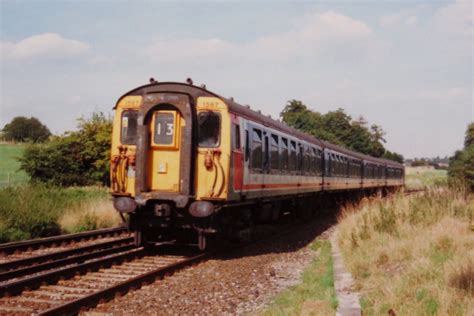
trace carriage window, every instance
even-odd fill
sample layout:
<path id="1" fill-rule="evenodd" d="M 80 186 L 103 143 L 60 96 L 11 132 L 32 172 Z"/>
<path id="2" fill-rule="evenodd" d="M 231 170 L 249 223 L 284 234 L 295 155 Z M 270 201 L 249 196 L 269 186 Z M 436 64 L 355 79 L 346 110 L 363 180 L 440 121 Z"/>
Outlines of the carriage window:
<path id="1" fill-rule="evenodd" d="M 319 176 L 320 175 L 323 173 L 323 157 L 322 155 L 323 153 L 321 149 L 317 149 L 316 156 L 316 161 L 317 163 L 316 168 L 316 172 Z"/>
<path id="2" fill-rule="evenodd" d="M 220 114 L 210 111 L 205 112 L 200 112 L 198 115 L 198 141 L 200 147 L 215 147 L 219 146 L 220 138 Z"/>
<path id="3" fill-rule="evenodd" d="M 299 151 L 298 152 L 298 170 L 303 171 L 304 171 L 304 146 L 302 144 L 298 144 Z"/>
<path id="4" fill-rule="evenodd" d="M 289 166 L 289 170 L 296 170 L 297 164 L 297 157 L 296 146 L 296 142 L 294 141 L 290 141 L 290 157 Z"/>
<path id="5" fill-rule="evenodd" d="M 136 141 L 137 129 L 137 123 L 138 111 L 132 110 L 127 110 L 122 113 L 121 128 L 121 143 L 127 145 L 135 145 Z"/>
<path id="6" fill-rule="evenodd" d="M 158 112 L 155 117 L 155 124 L 154 143 L 162 145 L 169 145 L 173 143 L 173 139 L 175 126 L 174 117 L 173 113 L 164 113 Z"/>
<path id="7" fill-rule="evenodd" d="M 285 138 L 282 138 L 281 141 L 281 169 L 284 170 L 288 170 L 289 162 L 288 142 L 289 141 Z"/>
<path id="8" fill-rule="evenodd" d="M 271 150 L 270 167 L 275 170 L 279 169 L 279 140 L 277 135 L 273 134 L 271 134 Z"/>
<path id="9" fill-rule="evenodd" d="M 310 148 L 306 146 L 305 145 L 304 156 L 303 163 L 303 167 L 304 171 L 308 173 L 311 172 L 311 155 Z"/>
<path id="10" fill-rule="evenodd" d="M 262 131 L 254 128 L 253 130 L 252 137 L 252 167 L 255 169 L 262 169 Z"/>
<path id="11" fill-rule="evenodd" d="M 269 145 L 269 141 L 268 136 L 264 136 L 264 169 L 268 169 L 269 165 L 270 158 Z"/>
<path id="12" fill-rule="evenodd" d="M 317 173 L 317 151 L 316 149 L 312 147 L 310 150 L 311 150 L 310 165 L 310 172 L 313 173 Z"/>

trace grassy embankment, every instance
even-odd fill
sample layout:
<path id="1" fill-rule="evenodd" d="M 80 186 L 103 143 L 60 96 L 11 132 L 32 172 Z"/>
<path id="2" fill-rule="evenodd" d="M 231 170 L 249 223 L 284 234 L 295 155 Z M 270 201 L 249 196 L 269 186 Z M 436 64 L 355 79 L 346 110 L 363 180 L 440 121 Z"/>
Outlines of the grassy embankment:
<path id="1" fill-rule="evenodd" d="M 260 314 L 265 315 L 333 315 L 337 306 L 337 300 L 334 287 L 333 266 L 331 251 L 331 243 L 327 240 L 321 240 L 317 239 L 311 246 L 311 250 L 315 251 L 315 258 L 302 274 L 300 283 L 285 290 L 277 296 L 269 307 Z"/>
<path id="2" fill-rule="evenodd" d="M 6 242 L 47 236 L 113 226 L 120 224 L 120 219 L 114 210 L 106 188 L 99 187 L 71 188 L 64 188 L 42 185 L 28 184 L 28 176 L 22 172 L 18 172 L 19 164 L 15 157 L 21 156 L 23 145 L 0 144 L 0 182 L 0 204 L 0 242 Z M 11 181 L 9 187 L 7 178 L 9 172 Z"/>
<path id="3" fill-rule="evenodd" d="M 474 311 L 474 230 L 473 222 L 474 198 L 459 190 L 452 190 L 445 187 L 432 187 L 428 192 L 409 196 L 400 194 L 384 199 L 365 200 L 359 205 L 346 208 L 339 226 L 339 240 L 346 264 L 356 280 L 356 287 L 362 296 L 361 303 L 364 315 L 386 315 L 391 308 L 397 315 L 472 315 Z M 420 183 L 430 183 L 433 176 L 432 172 L 418 178 Z"/>

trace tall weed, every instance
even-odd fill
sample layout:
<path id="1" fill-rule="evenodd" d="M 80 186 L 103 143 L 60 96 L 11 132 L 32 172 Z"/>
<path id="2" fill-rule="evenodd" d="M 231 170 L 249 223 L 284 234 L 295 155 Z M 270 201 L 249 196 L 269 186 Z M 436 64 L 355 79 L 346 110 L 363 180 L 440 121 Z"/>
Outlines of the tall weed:
<path id="1" fill-rule="evenodd" d="M 343 211 L 339 226 L 339 242 L 347 265 L 356 278 L 356 286 L 363 296 L 364 314 L 386 314 L 391 309 L 398 314 L 426 315 L 437 314 L 462 315 L 474 311 L 474 302 L 472 298 L 474 250 L 473 216 L 474 210 L 474 196 L 466 194 L 464 190 L 454 190 L 438 187 L 419 194 L 408 196 L 398 194 L 382 199 L 365 200 L 358 206 L 349 206 Z"/>
<path id="2" fill-rule="evenodd" d="M 106 189 L 97 187 L 77 188 L 63 188 L 38 184 L 16 186 L 8 187 L 0 190 L 0 242 L 6 242 L 18 240 L 50 236 L 59 234 L 64 231 L 60 224 L 59 220 L 67 210 L 76 208 L 83 203 L 106 199 L 108 195 Z"/>

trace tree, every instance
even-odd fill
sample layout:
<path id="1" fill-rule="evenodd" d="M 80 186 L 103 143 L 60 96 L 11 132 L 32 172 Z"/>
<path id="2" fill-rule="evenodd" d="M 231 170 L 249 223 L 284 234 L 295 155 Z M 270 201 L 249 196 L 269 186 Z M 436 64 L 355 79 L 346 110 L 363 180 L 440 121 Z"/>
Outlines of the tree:
<path id="1" fill-rule="evenodd" d="M 36 118 L 34 117 L 27 118 L 22 116 L 14 117 L 11 122 L 5 125 L 2 131 L 5 139 L 11 141 L 25 142 L 27 141 L 38 142 L 42 142 L 47 140 L 51 135 L 50 130 Z"/>
<path id="2" fill-rule="evenodd" d="M 78 185 L 107 184 L 109 177 L 109 159 L 111 142 L 112 120 L 101 113 L 95 113 L 88 119 L 82 118 L 78 120 L 78 130 L 73 132 L 68 132 L 61 136 L 55 137 L 45 144 L 32 144 L 25 149 L 23 157 L 20 158 L 21 166 L 20 168 L 28 174 L 33 181 L 44 182 L 65 186 Z"/>
<path id="3" fill-rule="evenodd" d="M 404 159 L 403 155 L 393 152 L 386 150 L 383 155 L 382 158 L 383 158 L 395 161 L 400 163 L 404 163 Z"/>
<path id="4" fill-rule="evenodd" d="M 428 166 L 429 165 L 428 161 L 423 158 L 419 159 L 417 159 L 415 158 L 411 165 L 414 167 Z"/>
<path id="5" fill-rule="evenodd" d="M 473 145 L 474 145 L 474 123 L 470 123 L 472 124 L 469 124 L 466 132 L 464 144 L 464 148 L 467 148 Z"/>
<path id="6" fill-rule="evenodd" d="M 474 191 L 474 123 L 468 124 L 465 137 L 464 146 L 464 150 L 458 150 L 450 160 L 448 171 L 448 175 L 451 183 L 460 183 L 464 185 L 468 189 L 471 191 Z"/>
<path id="7" fill-rule="evenodd" d="M 300 101 L 294 99 L 287 102 L 287 104 L 280 114 L 283 122 L 292 127 L 331 143 L 344 146 L 355 151 L 377 157 L 383 157 L 397 161 L 403 161 L 403 156 L 399 154 L 390 152 L 385 156 L 384 140 L 385 133 L 380 125 L 373 124 L 369 129 L 366 119 L 361 117 L 354 121 L 342 108 L 324 114 L 314 111 L 309 110 L 307 106 Z"/>

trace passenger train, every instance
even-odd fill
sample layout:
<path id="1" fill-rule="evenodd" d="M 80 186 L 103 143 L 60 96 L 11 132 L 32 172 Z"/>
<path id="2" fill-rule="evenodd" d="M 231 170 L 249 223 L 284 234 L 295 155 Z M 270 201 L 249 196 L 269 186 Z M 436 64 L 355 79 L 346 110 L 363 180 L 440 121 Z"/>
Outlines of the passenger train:
<path id="1" fill-rule="evenodd" d="M 195 239 L 199 248 L 205 249 L 207 237 L 228 238 L 243 237 L 255 223 L 270 223 L 289 213 L 306 216 L 327 198 L 336 194 L 342 194 L 393 190 L 404 186 L 404 166 L 396 162 L 367 156 L 315 138 L 238 103 L 190 83 L 152 82 L 123 94 L 115 105 L 111 154 L 111 192 L 116 210 L 122 214 L 129 214 L 129 227 L 135 234 L 135 244 L 142 245 L 184 237 Z"/>

